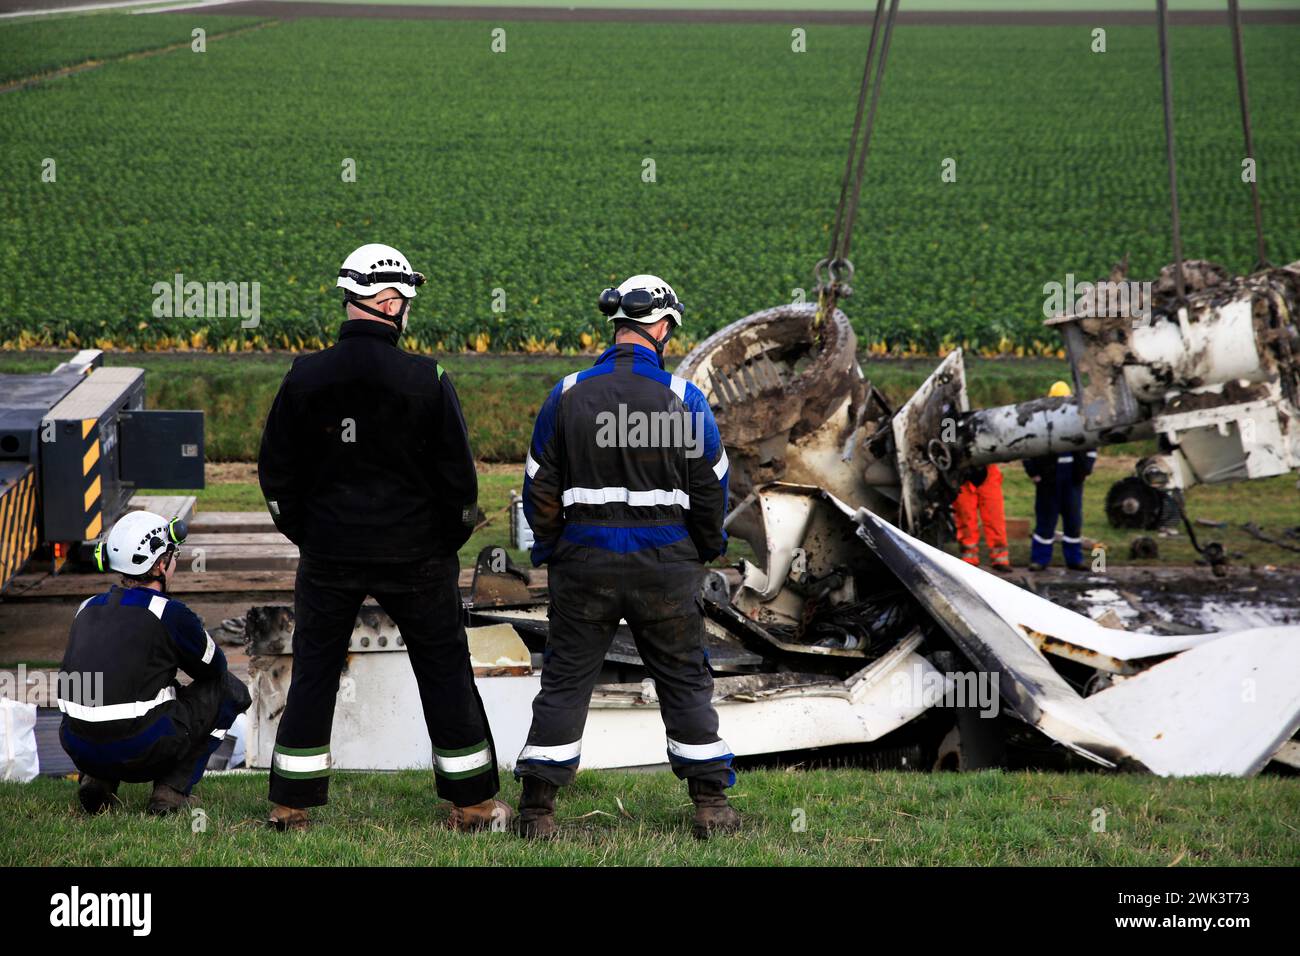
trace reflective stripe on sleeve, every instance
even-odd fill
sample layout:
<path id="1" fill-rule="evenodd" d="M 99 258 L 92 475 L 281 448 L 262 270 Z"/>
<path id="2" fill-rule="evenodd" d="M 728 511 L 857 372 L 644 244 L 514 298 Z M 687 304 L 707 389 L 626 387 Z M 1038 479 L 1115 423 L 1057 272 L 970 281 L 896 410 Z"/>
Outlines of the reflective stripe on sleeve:
<path id="1" fill-rule="evenodd" d="M 212 661 L 216 651 L 216 644 L 209 634 L 205 631 L 206 644 L 204 653 L 201 659 L 204 664 L 208 664 Z"/>
<path id="2" fill-rule="evenodd" d="M 687 380 L 672 374 L 670 387 L 671 391 L 680 399 L 684 400 L 687 383 Z"/>
<path id="3" fill-rule="evenodd" d="M 724 448 L 718 461 L 712 468 L 718 480 L 722 480 L 728 471 L 729 465 L 728 457 Z"/>
<path id="4" fill-rule="evenodd" d="M 155 596 L 150 599 L 148 607 L 149 611 L 155 615 L 161 621 L 167 602 L 167 598 L 160 596 Z"/>
<path id="5" fill-rule="evenodd" d="M 562 392 L 566 392 L 578 381 L 578 372 L 575 372 L 568 375 L 563 379 L 562 386 Z"/>
<path id="6" fill-rule="evenodd" d="M 526 474 L 530 479 L 535 477 L 540 468 L 540 464 L 535 460 L 531 454 L 531 449 L 526 456 Z"/>

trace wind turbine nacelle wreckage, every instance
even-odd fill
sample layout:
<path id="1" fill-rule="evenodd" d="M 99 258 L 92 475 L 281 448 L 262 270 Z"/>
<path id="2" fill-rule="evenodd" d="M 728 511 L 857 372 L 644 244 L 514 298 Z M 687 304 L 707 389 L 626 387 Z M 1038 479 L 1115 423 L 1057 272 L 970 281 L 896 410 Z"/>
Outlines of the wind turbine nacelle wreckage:
<path id="1" fill-rule="evenodd" d="M 202 411 L 145 410 L 145 370 L 125 367 L 104 367 L 101 350 L 85 350 L 45 374 L 0 374 L 0 590 L 35 556 L 47 558 L 56 572 L 71 559 L 86 560 L 94 543 L 127 509 L 137 488 L 201 489 L 204 485 L 204 419 Z"/>
<path id="2" fill-rule="evenodd" d="M 731 463 L 733 494 L 743 507 L 752 488 L 777 479 L 823 488 L 853 506 L 867 507 L 915 536 L 934 541 L 946 525 L 947 513 L 966 468 L 1155 437 L 1160 453 L 1142 460 L 1131 483 L 1158 493 L 1137 499 L 1139 508 L 1159 507 L 1163 493 L 1188 487 L 1286 474 L 1300 465 L 1300 262 L 1236 277 L 1209 263 L 1185 262 L 1189 285 L 1184 300 L 1175 299 L 1169 269 L 1117 315 L 1065 313 L 1046 321 L 1062 335 L 1075 384 L 1074 395 L 970 411 L 962 351 L 951 352 L 907 402 L 895 410 L 858 366 L 854 332 L 838 308 L 818 323 L 814 304 L 782 306 L 741 319 L 702 342 L 684 360 L 677 374 L 694 382 L 711 401 Z M 756 517 L 738 508 L 730 522 L 735 534 L 757 537 Z"/>

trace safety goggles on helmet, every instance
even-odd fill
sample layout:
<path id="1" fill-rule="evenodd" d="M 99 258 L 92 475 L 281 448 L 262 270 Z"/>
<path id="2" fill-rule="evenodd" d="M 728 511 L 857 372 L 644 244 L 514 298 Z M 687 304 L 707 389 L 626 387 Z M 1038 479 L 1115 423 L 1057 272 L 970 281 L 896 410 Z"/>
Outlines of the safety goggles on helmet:
<path id="1" fill-rule="evenodd" d="M 633 289 L 624 293 L 615 288 L 607 288 L 602 292 L 598 301 L 598 307 L 603 314 L 612 317 L 621 309 L 626 317 L 632 319 L 642 318 L 662 309 L 671 309 L 677 312 L 679 324 L 686 308 L 672 292 L 655 293 L 648 289 Z"/>

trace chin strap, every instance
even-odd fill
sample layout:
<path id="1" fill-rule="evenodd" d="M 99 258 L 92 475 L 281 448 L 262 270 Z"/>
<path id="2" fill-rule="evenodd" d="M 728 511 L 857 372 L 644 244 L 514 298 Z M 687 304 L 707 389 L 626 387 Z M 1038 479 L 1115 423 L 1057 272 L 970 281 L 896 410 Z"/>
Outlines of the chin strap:
<path id="1" fill-rule="evenodd" d="M 630 330 L 649 342 L 656 352 L 660 368 L 664 368 L 664 350 L 668 342 L 672 337 L 674 330 L 673 323 L 669 323 L 668 330 L 662 340 L 654 338 L 640 323 L 627 321 L 618 323 L 617 328 Z"/>
<path id="2" fill-rule="evenodd" d="M 402 311 L 394 316 L 369 306 L 349 295 L 344 298 L 343 305 L 346 313 L 347 306 L 350 305 L 374 317 L 388 322 L 397 327 L 400 331 L 404 331 L 406 326 L 406 319 L 409 308 L 409 299 L 403 299 Z"/>

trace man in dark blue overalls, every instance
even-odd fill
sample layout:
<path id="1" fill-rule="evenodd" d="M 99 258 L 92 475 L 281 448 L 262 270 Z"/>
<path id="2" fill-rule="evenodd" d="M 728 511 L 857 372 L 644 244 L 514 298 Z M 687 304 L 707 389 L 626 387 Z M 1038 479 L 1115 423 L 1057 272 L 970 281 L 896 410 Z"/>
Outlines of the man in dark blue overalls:
<path id="1" fill-rule="evenodd" d="M 139 510 L 121 518 L 95 553 L 100 570 L 111 569 L 122 574 L 122 584 L 84 601 L 76 613 L 59 676 L 59 707 L 64 713 L 60 734 L 62 745 L 80 772 L 79 798 L 83 809 L 92 814 L 114 806 L 119 782 L 154 782 L 147 812 L 160 816 L 191 805 L 190 792 L 205 771 L 208 760 L 238 716 L 252 704 L 245 685 L 228 672 L 225 658 L 193 611 L 165 593 L 175 568 L 178 546 L 185 536 L 183 523 Z M 184 687 L 176 679 L 178 668 L 193 679 Z"/>
<path id="2" fill-rule="evenodd" d="M 1097 451 L 1053 453 L 1026 460 L 1023 464 L 1026 472 L 1035 484 L 1035 526 L 1031 541 L 1031 558 L 1028 568 L 1032 571 L 1041 571 L 1051 563 L 1058 517 L 1062 525 L 1062 551 L 1068 568 L 1077 571 L 1087 570 L 1083 555 L 1082 536 L 1083 511 L 1082 506 L 1083 483 L 1093 470 Z M 1058 381 L 1050 388 L 1049 397 L 1068 397 L 1072 392 L 1065 382 Z"/>
<path id="3" fill-rule="evenodd" d="M 672 288 L 655 275 L 637 275 L 601 294 L 599 308 L 616 327 L 615 342 L 591 368 L 570 375 L 556 385 L 537 416 L 526 467 L 525 512 L 535 536 L 533 564 L 548 563 L 550 600 L 548 645 L 530 731 L 514 772 L 523 779 L 519 833 L 532 839 L 555 834 L 554 806 L 557 789 L 575 778 L 590 699 L 601 665 L 621 619 L 627 621 L 656 689 L 667 736 L 667 759 L 675 774 L 686 782 L 695 807 L 694 830 L 698 837 L 736 829 L 741 821 L 723 792 L 734 783 L 731 749 L 718 734 L 719 720 L 712 702 L 713 683 L 703 647 L 702 564 L 725 551 L 728 463 L 711 410 L 699 388 L 664 370 L 663 349 L 684 311 Z"/>

